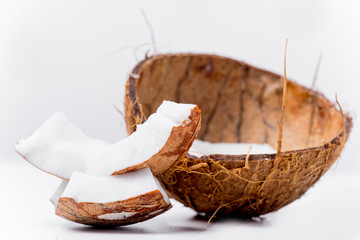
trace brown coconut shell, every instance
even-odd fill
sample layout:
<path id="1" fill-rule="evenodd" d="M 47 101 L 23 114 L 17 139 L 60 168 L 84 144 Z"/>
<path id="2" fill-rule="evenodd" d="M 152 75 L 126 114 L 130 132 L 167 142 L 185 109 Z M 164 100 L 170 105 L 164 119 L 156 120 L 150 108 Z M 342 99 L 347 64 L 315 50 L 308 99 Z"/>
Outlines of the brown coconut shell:
<path id="1" fill-rule="evenodd" d="M 352 121 L 350 117 L 337 110 L 336 106 L 319 93 L 289 80 L 287 84 L 286 107 L 283 125 L 282 150 L 279 155 L 273 154 L 227 155 L 215 154 L 198 158 L 189 154 L 184 158 L 179 160 L 168 170 L 157 176 L 170 196 L 199 212 L 211 215 L 233 214 L 245 217 L 257 216 L 277 210 L 299 198 L 323 176 L 340 155 L 352 127 Z M 266 143 L 276 149 L 277 145 L 279 119 L 281 113 L 283 86 L 283 76 L 257 68 L 243 62 L 215 55 L 197 54 L 166 54 L 147 58 L 136 65 L 126 84 L 125 107 L 127 129 L 129 134 L 136 130 L 136 125 L 145 121 L 147 116 L 154 112 L 163 100 L 197 104 L 202 109 L 202 128 L 197 138 L 206 141 L 215 142 Z"/>
<path id="2" fill-rule="evenodd" d="M 71 221 L 88 225 L 109 227 L 114 226 L 119 226 L 132 224 L 147 220 L 156 216 L 166 211 L 171 208 L 171 204 L 167 203 L 159 190 L 156 190 L 148 193 L 124 200 L 107 203 L 77 202 L 73 198 L 63 197 L 59 199 L 56 210 L 56 215 L 60 216 Z M 117 213 L 123 213 L 121 212 L 131 213 L 131 215 L 119 220 L 115 220 L 103 219 L 99 216 L 106 214 Z"/>

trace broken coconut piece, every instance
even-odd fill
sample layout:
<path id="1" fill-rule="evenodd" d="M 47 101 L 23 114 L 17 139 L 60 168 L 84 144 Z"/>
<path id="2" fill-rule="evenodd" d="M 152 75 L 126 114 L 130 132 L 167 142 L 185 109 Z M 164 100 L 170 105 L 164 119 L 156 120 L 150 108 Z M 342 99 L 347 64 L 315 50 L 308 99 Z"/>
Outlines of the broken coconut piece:
<path id="1" fill-rule="evenodd" d="M 158 182 L 153 176 L 150 168 L 145 168 L 138 171 L 116 176 L 96 176 L 74 171 L 69 182 L 69 183 L 58 202 L 56 210 L 56 214 L 68 220 L 88 225 L 103 226 L 116 226 L 132 224 L 149 219 L 166 211 L 172 207 L 168 197 Z"/>
<path id="2" fill-rule="evenodd" d="M 86 169 L 88 173 L 100 175 L 115 175 L 138 170 L 138 169 L 150 166 L 154 175 L 160 174 L 165 171 L 177 160 L 186 155 L 200 129 L 200 110 L 196 105 L 188 104 L 180 104 L 168 101 L 164 101 L 157 110 L 156 114 L 152 114 L 147 120 L 145 124 L 138 125 L 136 131 L 124 140 L 112 145 L 109 145 L 92 154 L 87 162 Z"/>
<path id="3" fill-rule="evenodd" d="M 128 137 L 114 144 L 110 144 L 103 141 L 90 138 L 75 126 L 60 112 L 54 113 L 40 128 L 27 138 L 18 142 L 14 149 L 32 164 L 40 169 L 64 179 L 69 179 L 73 171 L 77 171 L 88 172 L 92 174 L 103 175 L 119 174 L 150 166 L 154 174 L 159 174 L 166 170 L 179 158 L 185 156 L 200 128 L 200 110 L 196 105 L 188 104 L 179 104 L 172 102 L 164 101 L 162 105 L 158 108 L 157 112 L 151 115 L 146 123 L 138 126 L 138 130 Z"/>
<path id="4" fill-rule="evenodd" d="M 73 170 L 85 171 L 85 161 L 87 153 L 91 153 L 94 149 L 98 149 L 107 144 L 105 141 L 95 140 L 89 137 L 70 122 L 62 112 L 56 112 L 36 131 L 28 137 L 18 142 L 14 147 L 17 152 L 26 160 L 36 167 L 44 171 L 64 179 L 69 179 Z"/>

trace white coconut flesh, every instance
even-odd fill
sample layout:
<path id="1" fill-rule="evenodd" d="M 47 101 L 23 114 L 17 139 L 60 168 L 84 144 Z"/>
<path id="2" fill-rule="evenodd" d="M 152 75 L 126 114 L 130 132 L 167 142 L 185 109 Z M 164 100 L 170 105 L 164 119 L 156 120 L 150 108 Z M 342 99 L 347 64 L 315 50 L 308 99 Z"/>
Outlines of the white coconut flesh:
<path id="1" fill-rule="evenodd" d="M 248 153 L 249 149 L 251 154 L 263 154 L 274 153 L 277 151 L 270 146 L 270 145 L 266 143 L 262 144 L 254 143 L 212 143 L 204 141 L 198 140 L 196 139 L 193 143 L 189 151 L 189 154 L 199 157 L 204 156 L 202 155 L 219 154 L 240 155 Z"/>
<path id="2" fill-rule="evenodd" d="M 115 144 L 106 146 L 93 153 L 88 159 L 86 169 L 88 173 L 100 175 L 110 175 L 116 171 L 142 163 L 149 159 L 162 149 L 170 135 L 173 128 L 188 123 L 191 112 L 196 106 L 191 104 L 180 104 L 168 101 L 164 101 L 160 106 L 155 113 L 150 116 L 145 123 L 138 125 L 135 132 L 121 141 Z"/>
<path id="3" fill-rule="evenodd" d="M 71 207 L 71 216 L 75 215 L 82 219 L 81 222 L 85 224 L 96 225 L 93 221 L 94 218 L 103 220 L 102 224 L 106 224 L 108 220 L 110 225 L 112 221 L 122 221 L 121 225 L 136 222 L 139 217 L 139 221 L 143 221 L 169 209 L 171 205 L 169 198 L 158 182 L 153 176 L 150 168 L 145 168 L 140 170 L 121 175 L 109 176 L 100 176 L 92 175 L 76 171 L 74 171 L 69 182 L 65 190 L 62 194 L 57 207 L 57 214 L 66 218 L 68 215 L 63 211 L 69 211 L 67 204 L 67 199 L 72 199 L 78 203 L 77 207 Z M 141 202 L 145 195 L 149 195 L 155 191 L 162 195 L 161 201 L 153 202 L 154 201 L 145 202 Z M 84 216 L 84 210 L 88 213 Z M 102 209 L 99 214 L 99 208 Z"/>
<path id="4" fill-rule="evenodd" d="M 69 182 L 68 180 L 61 180 L 61 181 L 59 185 L 55 191 L 50 198 L 50 202 L 56 207 L 58 201 L 65 190 Z"/>
<path id="5" fill-rule="evenodd" d="M 86 153 L 107 144 L 106 142 L 99 140 L 95 140 L 86 135 L 69 121 L 64 114 L 60 112 L 56 112 L 36 131 L 27 138 L 19 141 L 15 146 L 15 150 L 33 165 L 47 172 L 68 180 L 71 175 L 72 171 L 76 170 L 81 171 L 85 171 L 85 165 Z"/>
<path id="6" fill-rule="evenodd" d="M 137 171 L 120 175 L 108 176 L 98 176 L 76 171 L 74 171 L 67 186 L 61 196 L 61 199 L 65 197 L 74 199 L 78 203 L 82 202 L 99 203 L 109 203 L 118 201 L 122 201 L 127 199 L 132 198 L 158 190 L 162 195 L 166 203 L 170 204 L 170 201 L 167 195 L 153 175 L 149 168 L 144 168 Z"/>
<path id="7" fill-rule="evenodd" d="M 100 175 L 111 175 L 113 172 L 145 162 L 162 149 L 170 135 L 173 128 L 181 125 L 187 122 L 192 110 L 197 105 L 187 104 L 180 104 L 168 101 L 164 101 L 155 113 L 151 115 L 145 123 L 137 126 L 137 131 L 126 138 L 114 144 L 110 144 L 102 140 L 93 139 L 84 133 L 70 122 L 63 113 L 57 112 L 50 117 L 40 128 L 27 138 L 20 141 L 15 145 L 15 150 L 27 160 L 34 165 L 42 170 L 64 179 L 69 179 L 73 171 L 80 171 Z"/>

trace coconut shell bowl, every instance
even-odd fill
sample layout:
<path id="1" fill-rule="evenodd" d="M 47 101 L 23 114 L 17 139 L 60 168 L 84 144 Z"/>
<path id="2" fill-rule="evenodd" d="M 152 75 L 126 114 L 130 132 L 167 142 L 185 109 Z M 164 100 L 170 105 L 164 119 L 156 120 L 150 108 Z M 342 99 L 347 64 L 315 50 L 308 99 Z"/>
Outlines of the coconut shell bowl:
<path id="1" fill-rule="evenodd" d="M 277 210 L 299 198 L 326 173 L 339 156 L 349 135 L 352 125 L 352 119 L 320 93 L 288 80 L 285 102 L 282 143 L 281 151 L 277 153 L 232 155 L 220 154 L 205 155 L 198 157 L 188 154 L 175 162 L 170 169 L 156 176 L 171 197 L 200 213 L 219 216 L 234 215 L 241 217 L 255 217 Z M 277 74 L 254 67 L 243 62 L 215 55 L 195 54 L 163 54 L 148 58 L 138 63 L 130 75 L 126 85 L 125 110 L 127 129 L 129 135 L 136 130 L 136 125 L 145 121 L 150 114 L 154 112 L 163 100 L 196 104 L 201 108 L 202 124 L 198 139 L 215 143 L 267 143 L 276 150 L 278 146 L 279 122 L 282 106 L 283 84 L 284 78 Z"/>

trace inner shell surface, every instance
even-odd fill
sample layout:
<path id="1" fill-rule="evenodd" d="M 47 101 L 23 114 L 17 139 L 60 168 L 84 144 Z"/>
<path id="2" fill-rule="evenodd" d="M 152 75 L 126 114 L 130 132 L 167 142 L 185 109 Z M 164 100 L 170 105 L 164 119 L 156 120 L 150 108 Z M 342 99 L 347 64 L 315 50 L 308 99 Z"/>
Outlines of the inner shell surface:
<path id="1" fill-rule="evenodd" d="M 278 133 L 278 123 L 280 115 L 283 83 L 283 78 L 279 75 L 256 68 L 242 62 L 222 57 L 211 55 L 203 55 L 182 54 L 178 55 L 160 55 L 147 60 L 143 64 L 139 72 L 139 77 L 136 81 L 136 91 L 144 113 L 147 117 L 156 110 L 163 100 L 168 100 L 183 103 L 197 104 L 202 112 L 202 127 L 198 138 L 205 141 L 216 142 L 230 142 L 267 143 L 275 149 Z M 283 150 L 292 150 L 318 146 L 325 142 L 330 141 L 339 134 L 343 126 L 342 116 L 328 100 L 320 94 L 288 80 L 285 116 L 283 130 Z"/>

